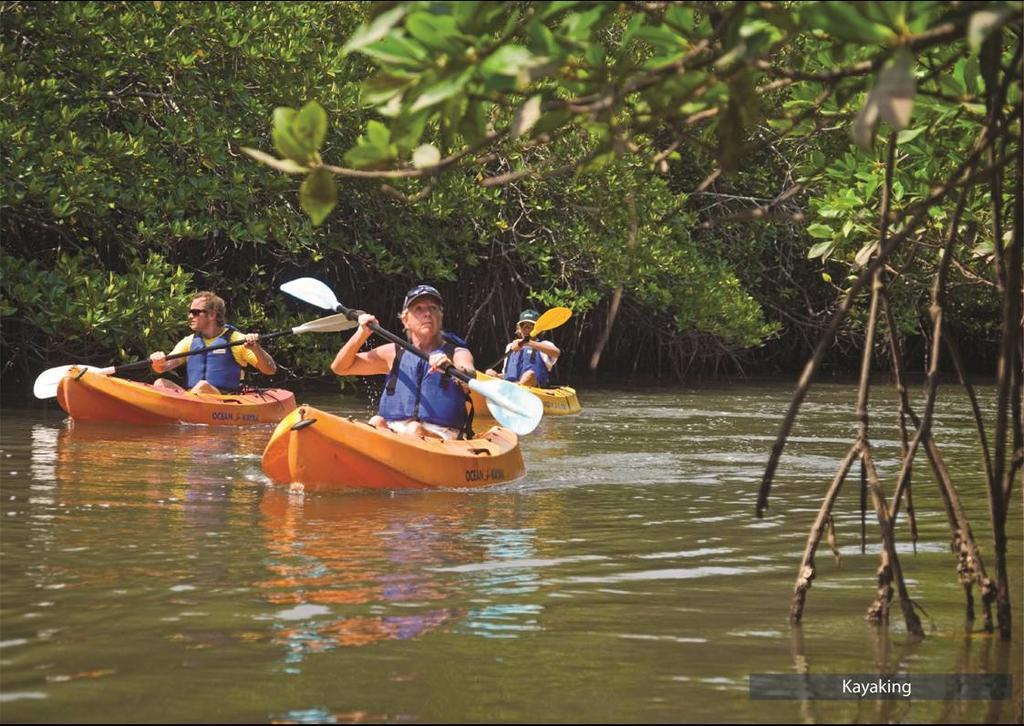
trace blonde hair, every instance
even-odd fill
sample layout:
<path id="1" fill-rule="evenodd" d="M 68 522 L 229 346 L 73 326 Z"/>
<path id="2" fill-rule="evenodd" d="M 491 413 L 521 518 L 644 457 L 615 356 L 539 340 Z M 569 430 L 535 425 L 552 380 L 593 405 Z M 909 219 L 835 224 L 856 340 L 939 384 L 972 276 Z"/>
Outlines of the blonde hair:
<path id="1" fill-rule="evenodd" d="M 195 294 L 193 299 L 203 299 L 204 309 L 208 312 L 214 312 L 218 325 L 224 325 L 226 317 L 226 306 L 224 300 L 211 291 L 202 291 Z"/>

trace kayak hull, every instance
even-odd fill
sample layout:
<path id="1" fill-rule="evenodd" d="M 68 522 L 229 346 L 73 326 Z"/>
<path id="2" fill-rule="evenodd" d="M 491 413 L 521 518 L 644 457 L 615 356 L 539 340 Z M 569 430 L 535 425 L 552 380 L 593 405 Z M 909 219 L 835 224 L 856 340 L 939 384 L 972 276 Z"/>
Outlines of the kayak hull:
<path id="1" fill-rule="evenodd" d="M 306 490 L 378 489 L 385 490 L 408 489 L 476 488 L 506 483 L 524 476 L 525 469 L 517 438 L 513 432 L 496 426 L 475 439 L 442 441 L 434 438 L 417 437 L 376 428 L 365 422 L 340 417 L 303 404 L 283 419 L 275 430 L 263 454 L 262 469 L 274 482 L 282 484 L 301 483 Z"/>
<path id="2" fill-rule="evenodd" d="M 554 415 L 571 415 L 580 413 L 581 406 L 575 389 L 567 386 L 552 388 L 541 388 L 525 386 L 515 383 L 541 399 L 545 416 Z M 490 420 L 493 416 L 488 407 L 487 400 L 474 390 L 471 395 L 476 417 L 480 417 Z M 495 378 L 478 372 L 476 377 L 480 380 L 495 380 Z"/>
<path id="3" fill-rule="evenodd" d="M 150 385 L 72 368 L 58 385 L 57 398 L 59 404 L 75 421 L 99 421 L 146 425 L 174 424 L 179 423 L 234 426 L 266 425 L 275 424 L 296 407 L 294 396 L 290 391 L 275 389 L 232 395 L 213 395 L 166 391 Z"/>

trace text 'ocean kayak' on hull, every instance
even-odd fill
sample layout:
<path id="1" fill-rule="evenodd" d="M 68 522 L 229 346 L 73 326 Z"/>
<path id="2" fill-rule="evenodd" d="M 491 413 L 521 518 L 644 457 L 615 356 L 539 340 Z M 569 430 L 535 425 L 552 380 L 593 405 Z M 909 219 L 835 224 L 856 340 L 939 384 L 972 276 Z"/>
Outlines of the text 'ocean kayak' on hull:
<path id="1" fill-rule="evenodd" d="M 474 439 L 445 441 L 428 437 L 417 437 L 376 428 L 365 422 L 340 417 L 304 404 L 287 416 L 276 428 L 262 458 L 263 471 L 275 482 L 283 484 L 300 483 L 308 490 L 355 489 L 386 489 L 476 488 L 506 483 L 522 477 L 525 471 L 517 436 L 506 428 L 494 427 Z"/>
<path id="2" fill-rule="evenodd" d="M 57 394 L 58 403 L 75 421 L 100 421 L 150 425 L 183 423 L 236 426 L 275 424 L 296 407 L 293 393 L 280 389 L 270 389 L 231 395 L 214 395 L 167 391 L 147 384 L 104 375 L 91 371 L 72 368 L 59 384 Z"/>

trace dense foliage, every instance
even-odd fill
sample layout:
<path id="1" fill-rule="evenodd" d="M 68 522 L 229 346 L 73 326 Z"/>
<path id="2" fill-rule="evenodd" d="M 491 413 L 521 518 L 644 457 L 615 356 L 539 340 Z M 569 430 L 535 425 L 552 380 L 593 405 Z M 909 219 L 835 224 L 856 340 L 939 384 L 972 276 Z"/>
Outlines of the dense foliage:
<path id="1" fill-rule="evenodd" d="M 315 221 L 328 218 L 334 202 L 332 177 L 404 180 L 407 196 L 430 194 L 438 174 L 470 171 L 484 187 L 573 174 L 577 189 L 603 183 L 627 165 L 634 170 L 635 187 L 615 188 L 615 199 L 628 199 L 633 189 L 658 187 L 657 172 L 677 191 L 677 210 L 656 213 L 682 221 L 671 244 L 680 251 L 694 248 L 694 230 L 702 230 L 701 258 L 734 270 L 761 304 L 785 312 L 802 293 L 807 313 L 788 330 L 798 330 L 822 310 L 804 277 L 773 286 L 763 274 L 742 275 L 743 261 L 790 258 L 788 245 L 775 247 L 762 238 L 750 243 L 750 224 L 739 234 L 705 232 L 710 225 L 767 218 L 801 225 L 809 258 L 823 261 L 822 281 L 842 291 L 849 267 L 861 268 L 877 247 L 884 164 L 875 138 L 879 128 L 899 131 L 891 209 L 895 230 L 962 161 L 990 113 L 984 93 L 1014 76 L 1022 10 L 1019 3 L 880 2 L 876 3 L 619 3 L 539 2 L 510 7 L 493 3 L 406 2 L 373 5 L 373 16 L 348 39 L 344 50 L 367 57 L 378 69 L 364 84 L 362 99 L 380 115 L 342 156 L 347 168 L 323 159 L 317 142 L 329 118 L 312 102 L 298 112 L 280 108 L 273 118 L 275 147 L 282 159 L 249 153 L 281 171 L 308 176 L 304 205 Z M 972 233 L 970 243 L 958 248 L 960 284 L 967 289 L 957 303 L 972 313 L 952 320 L 961 333 L 977 341 L 992 340 L 997 299 L 993 294 L 992 239 Z M 933 205 L 926 224 L 913 231 L 917 241 L 895 263 L 905 274 L 898 315 L 903 333 L 916 331 L 935 263 L 933 254 L 956 200 Z M 662 309 L 676 310 L 677 331 L 702 330 L 748 345 L 771 331 L 764 324 L 723 326 L 683 313 L 680 295 L 657 283 Z M 969 229 L 992 229 L 990 188 L 982 187 L 969 198 L 962 221 Z M 658 242 L 650 227 L 632 230 L 601 250 L 606 258 Z M 644 282 L 604 276 L 603 283 L 622 285 L 644 308 L 655 308 L 645 285 L 658 277 L 656 267 L 640 271 Z M 711 299 L 697 302 L 710 316 L 744 319 L 748 310 Z M 1006 83 L 999 113 L 1020 107 L 1020 83 Z M 773 231 L 774 241 L 792 239 L 792 233 Z M 542 204 L 534 185 L 528 205 Z"/>
<path id="2" fill-rule="evenodd" d="M 623 295 L 602 370 L 687 375 L 729 362 L 749 370 L 795 366 L 821 327 L 848 268 L 875 232 L 879 151 L 851 146 L 848 132 L 876 70 L 891 68 L 891 87 L 907 81 L 899 44 L 953 20 L 962 28 L 977 11 L 941 3 L 876 3 L 849 13 L 842 4 L 658 3 L 198 3 L 2 2 L 0 6 L 0 133 L 4 135 L 2 188 L 2 338 L 5 380 L 78 355 L 99 364 L 144 355 L 182 332 L 185 288 L 218 290 L 227 300 L 234 322 L 247 329 L 280 329 L 312 314 L 276 292 L 278 283 L 302 273 L 323 278 L 348 302 L 390 318 L 404 289 L 417 279 L 439 283 L 446 295 L 450 320 L 487 358 L 500 347 L 520 306 L 570 305 L 578 315 L 557 337 L 567 350 L 562 368 L 583 368 L 610 318 L 608 301 Z M 957 159 L 979 113 L 985 66 L 966 42 L 915 45 L 914 75 L 921 78 L 911 124 L 902 132 L 897 202 L 909 206 Z M 955 321 L 973 341 L 987 341 L 995 309 L 983 247 L 976 258 L 964 254 L 964 314 Z M 323 375 L 334 341 L 306 337 L 281 343 L 275 351 L 293 375 Z M 902 312 L 906 332 L 915 331 L 928 264 L 915 284 L 911 273 Z M 66 307 L 43 302 L 70 270 L 90 284 L 66 286 L 82 299 Z M 276 150 L 290 175 L 268 173 L 242 149 Z M 1004 4 L 997 4 L 983 33 L 1009 24 Z M 985 230 L 986 199 L 978 194 L 969 219 Z M 869 66 L 831 79 L 832 68 Z M 60 348 L 67 330 L 77 336 L 73 349 Z M 109 299 L 102 304 L 86 291 L 102 289 Z M 856 340 L 856 322 L 839 339 Z M 107 293 L 100 281 L 124 280 Z M 1016 84 L 1006 103 L 1020 103 Z"/>
<path id="3" fill-rule="evenodd" d="M 487 356 L 499 349 L 522 305 L 570 304 L 578 314 L 561 338 L 569 350 L 563 366 L 583 365 L 603 322 L 610 291 L 627 286 L 626 326 L 614 339 L 604 360 L 608 371 L 636 364 L 639 328 L 644 330 L 643 370 L 657 370 L 674 340 L 688 354 L 715 358 L 757 343 L 774 330 L 756 301 L 769 288 L 743 284 L 744 265 L 714 253 L 691 232 L 697 211 L 686 206 L 680 180 L 651 177 L 644 162 L 608 159 L 601 176 L 529 179 L 502 187 L 481 187 L 475 172 L 436 179 L 429 195 L 412 205 L 400 197 L 414 186 L 397 179 L 385 195 L 374 181 L 354 179 L 339 188 L 336 209 L 319 228 L 301 213 L 302 195 L 294 178 L 270 175 L 239 150 L 274 144 L 266 121 L 274 108 L 301 99 L 318 98 L 331 122 L 322 142 L 325 154 L 354 147 L 374 113 L 364 107 L 360 84 L 371 68 L 340 49 L 370 8 L 361 4 L 7 3 L 0 5 L 3 70 L 0 74 L 0 133 L 4 133 L 2 189 L 2 269 L 4 377 L 29 377 L 42 366 L 81 357 L 100 364 L 139 357 L 175 338 L 185 327 L 178 267 L 191 276 L 192 289 L 214 288 L 227 298 L 234 322 L 249 329 L 279 329 L 311 314 L 275 291 L 280 282 L 301 273 L 325 278 L 348 301 L 389 317 L 407 285 L 422 278 L 443 285 L 452 320 Z M 123 334 L 110 326 L 91 298 L 78 307 L 48 307 L 26 290 L 50 290 L 66 259 L 76 259 L 76 276 L 145 280 L 112 290 L 107 305 L 124 310 Z M 322 375 L 333 341 L 308 337 L 282 342 L 275 350 L 293 374 Z M 596 141 L 582 136 L 525 157 L 587 155 Z M 167 311 L 160 322 L 141 316 L 131 296 L 143 294 L 147 306 Z M 81 330 L 73 349 L 61 349 L 59 334 Z M 513 153 L 493 162 L 497 170 L 525 161 Z M 621 194 L 632 195 L 634 213 L 621 202 Z M 624 246 L 636 221 L 635 245 Z"/>

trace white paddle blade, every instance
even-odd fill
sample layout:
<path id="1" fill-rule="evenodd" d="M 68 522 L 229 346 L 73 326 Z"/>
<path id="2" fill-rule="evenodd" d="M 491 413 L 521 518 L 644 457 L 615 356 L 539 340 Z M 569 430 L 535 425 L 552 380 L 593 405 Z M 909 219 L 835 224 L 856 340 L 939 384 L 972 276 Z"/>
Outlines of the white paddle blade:
<path id="1" fill-rule="evenodd" d="M 346 315 L 342 314 L 337 314 L 308 322 L 291 329 L 292 333 L 299 334 L 310 332 L 340 332 L 354 328 L 358 326 L 358 321 L 348 319 Z"/>
<path id="2" fill-rule="evenodd" d="M 43 399 L 56 397 L 58 388 L 60 382 L 72 368 L 84 369 L 99 372 L 104 372 L 107 370 L 96 367 L 80 364 L 60 366 L 48 369 L 39 375 L 34 382 L 33 393 L 36 398 Z"/>
<path id="3" fill-rule="evenodd" d="M 337 309 L 338 301 L 332 290 L 324 283 L 313 278 L 306 277 L 293 280 L 282 284 L 280 289 L 284 292 L 312 305 L 333 311 Z"/>
<path id="4" fill-rule="evenodd" d="M 511 430 L 518 435 L 530 434 L 538 425 L 543 415 L 543 404 L 541 400 L 525 389 L 507 381 L 492 378 L 488 380 L 471 379 L 468 383 L 469 387 L 487 399 L 490 412 L 496 421 L 502 426 Z"/>

